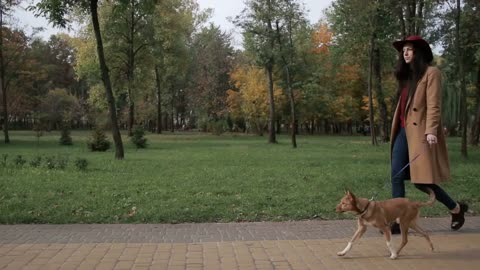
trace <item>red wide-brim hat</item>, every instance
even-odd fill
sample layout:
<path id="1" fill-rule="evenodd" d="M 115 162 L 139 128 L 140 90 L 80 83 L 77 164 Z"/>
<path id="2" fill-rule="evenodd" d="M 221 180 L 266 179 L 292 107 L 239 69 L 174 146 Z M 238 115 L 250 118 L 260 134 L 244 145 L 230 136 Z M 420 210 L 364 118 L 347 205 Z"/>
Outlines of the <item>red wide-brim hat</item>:
<path id="1" fill-rule="evenodd" d="M 428 42 L 424 40 L 421 36 L 413 35 L 412 35 L 403 40 L 393 42 L 393 45 L 398 52 L 402 52 L 403 48 L 406 43 L 410 43 L 413 44 L 414 48 L 418 48 L 422 49 L 425 53 L 426 61 L 430 63 L 433 59 L 433 55 L 432 51 Z"/>

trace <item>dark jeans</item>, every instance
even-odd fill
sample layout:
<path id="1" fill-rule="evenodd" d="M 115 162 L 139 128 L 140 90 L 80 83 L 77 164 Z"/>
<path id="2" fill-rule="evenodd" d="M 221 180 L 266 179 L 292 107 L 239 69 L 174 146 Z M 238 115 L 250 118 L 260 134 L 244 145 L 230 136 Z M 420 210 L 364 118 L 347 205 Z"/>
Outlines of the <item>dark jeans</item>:
<path id="1" fill-rule="evenodd" d="M 400 128 L 393 145 L 391 170 L 392 194 L 392 198 L 405 197 L 405 187 L 404 180 L 410 179 L 410 175 L 409 166 L 406 165 L 409 163 L 408 149 L 408 145 L 406 136 L 404 128 Z M 435 184 L 415 184 L 416 188 L 428 194 L 427 187 L 431 189 L 435 193 L 436 199 L 446 206 L 450 211 L 456 207 L 456 202 L 439 186 Z M 407 166 L 401 173 L 400 171 L 406 166 Z"/>

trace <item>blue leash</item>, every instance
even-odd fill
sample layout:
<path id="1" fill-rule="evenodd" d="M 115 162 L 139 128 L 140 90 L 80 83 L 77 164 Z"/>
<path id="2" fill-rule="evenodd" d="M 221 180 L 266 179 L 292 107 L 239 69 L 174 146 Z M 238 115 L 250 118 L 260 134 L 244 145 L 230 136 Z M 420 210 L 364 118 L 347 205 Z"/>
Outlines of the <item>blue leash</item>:
<path id="1" fill-rule="evenodd" d="M 421 155 L 425 152 L 427 148 L 426 147 L 424 151 L 420 153 L 407 164 L 398 172 L 390 179 L 392 179 L 396 177 L 409 166 Z M 371 201 L 373 201 L 376 196 L 378 195 L 379 191 L 377 191 L 372 197 L 370 200 Z M 388 182 L 386 180 L 382 188 L 382 189 L 386 186 Z"/>

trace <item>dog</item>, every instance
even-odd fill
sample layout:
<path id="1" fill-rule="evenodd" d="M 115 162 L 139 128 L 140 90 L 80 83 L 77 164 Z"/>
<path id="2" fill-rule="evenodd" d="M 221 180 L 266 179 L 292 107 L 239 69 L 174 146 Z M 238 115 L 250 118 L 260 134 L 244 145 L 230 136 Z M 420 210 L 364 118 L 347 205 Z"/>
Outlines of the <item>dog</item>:
<path id="1" fill-rule="evenodd" d="M 371 201 L 365 198 L 356 197 L 353 193 L 347 190 L 340 202 L 336 207 L 336 212 L 351 212 L 357 215 L 357 221 L 358 227 L 352 238 L 344 249 L 336 254 L 343 257 L 351 248 L 354 242 L 360 238 L 365 233 L 368 224 L 381 230 L 386 240 L 387 246 L 391 254 L 390 259 L 396 259 L 402 249 L 407 243 L 408 228 L 411 228 L 425 238 L 428 242 L 432 251 L 435 249 L 427 233 L 416 224 L 419 214 L 420 207 L 433 205 L 435 199 L 435 193 L 430 189 L 427 190 L 431 198 L 426 202 L 411 201 L 405 198 L 397 198 L 381 201 Z M 392 247 L 391 240 L 391 231 L 390 227 L 393 221 L 399 222 L 402 240 L 400 247 L 396 250 Z"/>

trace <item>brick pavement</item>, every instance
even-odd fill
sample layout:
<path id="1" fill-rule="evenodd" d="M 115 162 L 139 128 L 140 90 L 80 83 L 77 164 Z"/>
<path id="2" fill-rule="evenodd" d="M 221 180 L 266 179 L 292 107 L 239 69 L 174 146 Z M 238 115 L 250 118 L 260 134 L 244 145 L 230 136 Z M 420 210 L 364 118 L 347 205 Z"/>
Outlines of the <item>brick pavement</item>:
<path id="1" fill-rule="evenodd" d="M 345 258 L 336 257 L 336 252 L 342 249 L 355 230 L 355 220 L 280 222 L 205 224 L 86 224 L 64 225 L 0 225 L 0 269 L 201 269 L 337 269 L 421 269 L 480 269 L 480 217 L 469 217 L 465 226 L 460 232 L 451 232 L 448 227 L 449 218 L 435 218 L 421 219 L 419 223 L 430 232 L 436 251 L 431 253 L 425 240 L 412 234 L 407 245 L 398 260 L 389 260 L 384 238 L 372 227 Z M 400 238 L 394 237 L 394 243 L 398 246 Z"/>

